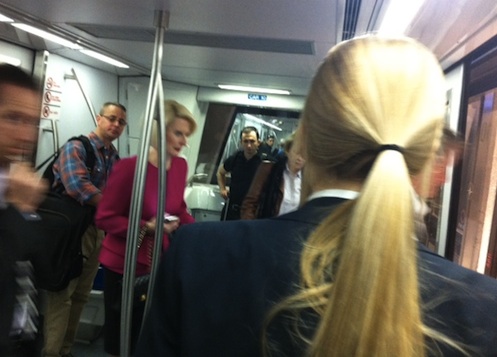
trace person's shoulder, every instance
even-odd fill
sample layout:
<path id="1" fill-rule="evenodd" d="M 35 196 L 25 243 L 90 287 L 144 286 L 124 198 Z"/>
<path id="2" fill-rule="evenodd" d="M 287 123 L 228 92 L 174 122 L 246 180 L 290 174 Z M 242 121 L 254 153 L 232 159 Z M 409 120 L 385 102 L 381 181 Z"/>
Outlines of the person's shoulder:
<path id="1" fill-rule="evenodd" d="M 267 161 L 272 161 L 270 157 L 269 160 L 263 160 L 262 155 L 261 157 L 260 153 L 256 153 L 251 159 L 258 162 Z"/>
<path id="2" fill-rule="evenodd" d="M 175 236 L 181 236 L 196 237 L 197 235 L 210 238 L 212 237 L 208 235 L 207 236 L 206 232 L 212 233 L 221 233 L 226 231 L 226 229 L 230 230 L 233 224 L 238 225 L 241 221 L 207 221 L 205 222 L 195 222 L 194 224 L 190 224 L 182 226 L 175 232 Z M 213 237 L 219 236 L 215 234 Z M 192 237 L 187 239 L 193 239 Z"/>
<path id="3" fill-rule="evenodd" d="M 179 175 L 179 177 L 186 176 L 188 170 L 188 166 L 187 161 L 184 157 L 178 156 L 176 157 L 172 157 L 170 167 L 168 171 L 170 175 Z"/>
<path id="4" fill-rule="evenodd" d="M 98 149 L 104 146 L 104 144 L 102 140 L 95 132 L 92 132 L 86 135 L 80 135 L 80 137 L 85 137 Z"/>
<path id="5" fill-rule="evenodd" d="M 497 298 L 497 280 L 491 277 L 469 269 L 459 265 L 449 260 L 430 251 L 420 244 L 419 249 L 420 261 L 422 274 L 425 278 L 426 282 L 440 286 L 447 287 L 454 287 L 458 290 L 463 291 L 485 291 L 493 294 Z M 497 308 L 497 299 L 495 301 L 494 300 Z"/>
<path id="6" fill-rule="evenodd" d="M 64 144 L 61 149 L 61 151 L 72 152 L 78 152 L 82 153 L 87 151 L 88 144 L 93 150 L 98 149 L 99 145 L 103 145 L 100 139 L 93 132 L 88 135 L 83 135 L 83 134 L 70 137 Z"/>
<path id="7" fill-rule="evenodd" d="M 429 251 L 424 247 L 420 247 L 420 271 L 421 296 L 424 303 L 424 313 L 427 324 L 452 338 L 478 350 L 478 355 L 485 356 L 494 356 L 497 351 L 495 342 L 497 338 L 497 280 L 461 266 Z"/>
<path id="8" fill-rule="evenodd" d="M 199 243 L 204 246 L 206 242 L 210 242 L 206 246 L 213 245 L 224 248 L 237 242 L 259 234 L 260 224 L 260 220 L 236 220 L 234 221 L 220 221 L 198 222 L 191 224 L 181 226 L 174 234 L 174 238 L 180 245 L 195 245 Z"/>
<path id="9" fill-rule="evenodd" d="M 120 163 L 124 165 L 136 165 L 137 161 L 137 156 L 135 155 L 127 157 L 125 157 L 120 159 L 119 162 Z"/>
<path id="10" fill-rule="evenodd" d="M 74 136 L 67 139 L 60 149 L 60 154 L 59 159 L 62 159 L 63 156 L 67 162 L 71 162 L 75 160 L 83 160 L 86 156 L 86 147 L 81 138 L 82 135 L 78 136 Z M 92 145 L 90 139 L 90 146 Z"/>
<path id="11" fill-rule="evenodd" d="M 237 151 L 229 156 L 224 160 L 223 165 L 229 165 L 227 166 L 233 165 L 242 157 L 239 155 L 243 155 L 243 151 L 239 150 L 237 150 Z"/>
<path id="12" fill-rule="evenodd" d="M 197 247 L 201 249 L 211 249 L 215 251 L 237 250 L 241 246 L 247 247 L 258 246 L 262 243 L 276 242 L 281 241 L 290 246 L 293 242 L 301 242 L 302 238 L 301 233 L 313 227 L 313 222 L 302 219 L 279 219 L 279 217 L 274 217 L 269 219 L 223 221 L 199 222 L 182 226 L 174 233 L 172 241 L 172 246 L 174 241 L 183 248 L 188 247 Z"/>
<path id="13" fill-rule="evenodd" d="M 233 160 L 239 158 L 241 158 L 243 155 L 243 150 L 237 150 L 237 151 L 233 153 L 233 154 L 229 156 L 227 160 L 229 159 Z"/>
<path id="14" fill-rule="evenodd" d="M 172 165 L 182 166 L 186 166 L 187 165 L 187 161 L 185 157 L 181 156 L 175 156 L 177 157 L 172 157 L 171 162 Z"/>

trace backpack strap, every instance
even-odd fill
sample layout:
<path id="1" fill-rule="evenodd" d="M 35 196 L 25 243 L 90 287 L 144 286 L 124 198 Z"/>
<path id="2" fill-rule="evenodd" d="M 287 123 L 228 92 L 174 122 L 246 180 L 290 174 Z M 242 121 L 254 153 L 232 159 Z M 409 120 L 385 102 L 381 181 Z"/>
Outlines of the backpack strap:
<path id="1" fill-rule="evenodd" d="M 64 190 L 63 185 L 59 185 L 55 188 L 53 187 L 54 179 L 53 167 L 54 163 L 58 160 L 60 151 L 63 148 L 60 148 L 57 152 L 52 155 L 40 165 L 36 169 L 38 170 L 49 161 L 52 160 L 45 169 L 42 175 L 43 178 L 47 180 L 50 186 L 50 190 L 60 194 Z M 88 137 L 81 135 L 79 136 L 71 137 L 66 143 L 73 140 L 77 140 L 81 141 L 83 145 L 86 152 L 86 158 L 85 163 L 88 172 L 91 176 L 96 162 L 96 157 L 95 152 Z"/>
<path id="2" fill-rule="evenodd" d="M 70 138 L 68 141 L 74 140 L 78 140 L 81 141 L 85 149 L 86 153 L 86 159 L 85 164 L 90 175 L 93 171 L 93 169 L 95 165 L 96 160 L 96 156 L 93 148 L 88 137 L 84 135 L 80 135 L 80 136 Z"/>

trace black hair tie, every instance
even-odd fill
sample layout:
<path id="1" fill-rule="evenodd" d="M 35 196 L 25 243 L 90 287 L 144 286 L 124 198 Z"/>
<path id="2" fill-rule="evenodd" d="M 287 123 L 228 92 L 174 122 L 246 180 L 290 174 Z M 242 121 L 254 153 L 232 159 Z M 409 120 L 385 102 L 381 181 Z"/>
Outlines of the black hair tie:
<path id="1" fill-rule="evenodd" d="M 384 145 L 381 145 L 376 151 L 378 154 L 383 151 L 390 150 L 397 151 L 401 153 L 402 154 L 404 154 L 404 148 L 394 144 L 388 144 Z"/>

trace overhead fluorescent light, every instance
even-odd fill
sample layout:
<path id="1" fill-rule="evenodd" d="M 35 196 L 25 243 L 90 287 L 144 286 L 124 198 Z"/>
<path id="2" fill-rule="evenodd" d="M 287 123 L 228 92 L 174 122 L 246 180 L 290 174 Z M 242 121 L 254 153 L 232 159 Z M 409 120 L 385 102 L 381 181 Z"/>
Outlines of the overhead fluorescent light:
<path id="1" fill-rule="evenodd" d="M 0 55 L 0 62 L 5 63 L 7 63 L 17 67 L 21 65 L 21 60 L 17 58 L 1 54 Z"/>
<path id="2" fill-rule="evenodd" d="M 85 49 L 81 49 L 80 52 L 84 54 L 92 57 L 120 68 L 129 68 L 129 66 L 121 62 L 102 54 L 91 50 Z"/>
<path id="3" fill-rule="evenodd" d="M 4 15 L 0 14 L 0 22 L 13 22 L 14 20 Z"/>
<path id="4" fill-rule="evenodd" d="M 229 90 L 242 91 L 246 92 L 261 93 L 274 94 L 289 95 L 292 93 L 288 90 L 273 89 L 256 87 L 244 86 L 235 85 L 219 84 L 218 87 L 222 89 Z"/>
<path id="5" fill-rule="evenodd" d="M 279 131 L 283 131 L 282 130 L 281 128 L 277 126 L 267 122 L 250 114 L 243 114 L 246 118 L 261 124 L 264 125 L 265 125 Z"/>
<path id="6" fill-rule="evenodd" d="M 394 36 L 403 34 L 425 1 L 426 0 L 411 0 L 407 1 L 403 0 L 391 0 L 381 24 L 378 32 L 382 34 L 390 35 Z"/>
<path id="7" fill-rule="evenodd" d="M 12 23 L 11 25 L 25 31 L 37 36 L 41 37 L 47 40 L 61 45 L 73 49 L 80 49 L 81 46 L 58 36 L 45 31 L 26 24 L 20 23 Z"/>

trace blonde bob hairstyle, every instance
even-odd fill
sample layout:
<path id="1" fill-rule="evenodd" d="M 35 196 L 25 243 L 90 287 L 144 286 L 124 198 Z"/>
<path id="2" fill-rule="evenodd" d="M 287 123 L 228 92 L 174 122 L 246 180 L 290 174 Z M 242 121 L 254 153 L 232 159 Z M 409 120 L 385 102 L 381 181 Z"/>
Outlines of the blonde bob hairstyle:
<path id="1" fill-rule="evenodd" d="M 410 177 L 420 172 L 430 161 L 440 144 L 445 106 L 444 76 L 436 58 L 422 45 L 412 39 L 363 36 L 340 44 L 331 49 L 314 77 L 302 115 L 298 135 L 306 163 L 303 182 L 304 198 L 318 188 L 334 188 L 333 182 L 351 182 L 362 187 L 358 198 L 342 205 L 331 213 L 307 239 L 301 257 L 301 280 L 298 292 L 275 307 L 268 318 L 269 324 L 278 314 L 292 312 L 298 316 L 311 308 L 321 319 L 308 347 L 308 356 L 393 356 L 412 357 L 426 356 L 427 350 L 426 339 L 457 345 L 423 323 L 417 268 L 417 248 L 413 230 L 413 190 Z M 397 145 L 401 150 L 378 150 L 383 145 Z"/>
<path id="2" fill-rule="evenodd" d="M 190 127 L 190 135 L 194 133 L 197 127 L 196 122 L 191 112 L 183 105 L 173 100 L 167 100 L 163 103 L 165 104 L 165 109 L 166 131 L 169 126 L 175 119 L 180 118 L 185 120 L 189 123 Z M 152 126 L 151 146 L 157 149 L 158 141 L 158 127 L 155 119 Z"/>

